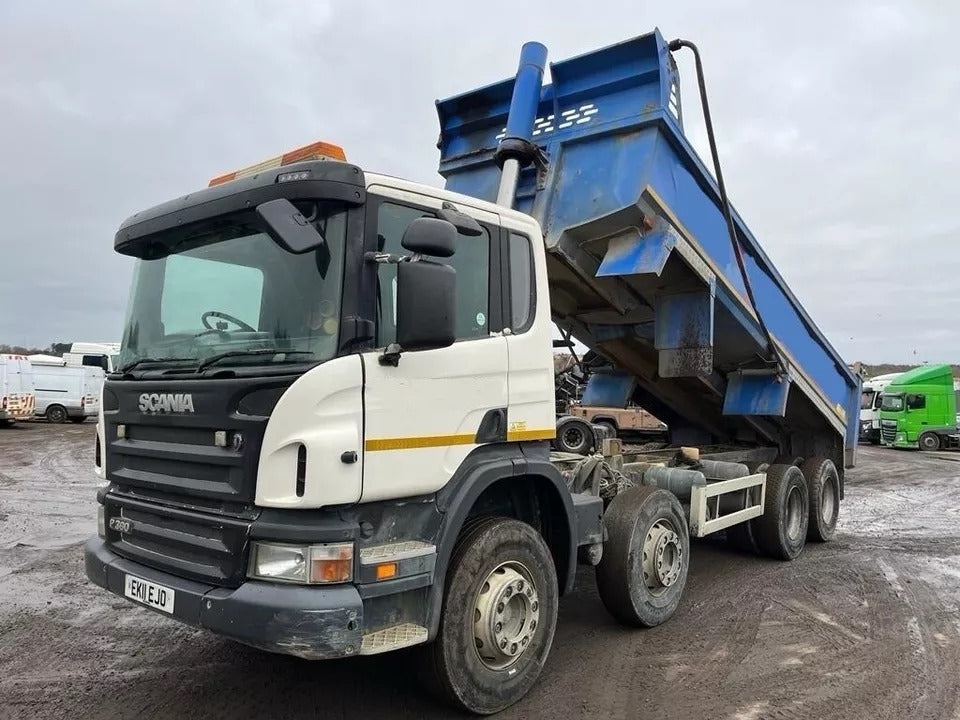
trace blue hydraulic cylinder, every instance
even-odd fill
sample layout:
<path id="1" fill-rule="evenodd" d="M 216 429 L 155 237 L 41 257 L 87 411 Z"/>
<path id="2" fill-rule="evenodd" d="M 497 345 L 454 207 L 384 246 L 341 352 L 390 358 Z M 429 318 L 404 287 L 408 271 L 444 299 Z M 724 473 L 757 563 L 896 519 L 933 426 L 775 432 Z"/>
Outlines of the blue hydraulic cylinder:
<path id="1" fill-rule="evenodd" d="M 529 141 L 532 137 L 533 128 L 541 98 L 543 75 L 547 59 L 547 49 L 543 44 L 535 42 L 526 42 L 522 48 L 509 111 L 504 139 L 519 139 Z"/>

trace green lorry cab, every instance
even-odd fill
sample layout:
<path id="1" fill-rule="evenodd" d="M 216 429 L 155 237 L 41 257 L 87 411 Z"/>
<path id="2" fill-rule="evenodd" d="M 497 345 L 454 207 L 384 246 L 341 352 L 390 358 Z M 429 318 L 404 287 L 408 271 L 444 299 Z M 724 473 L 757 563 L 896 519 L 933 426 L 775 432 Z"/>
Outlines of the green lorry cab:
<path id="1" fill-rule="evenodd" d="M 903 448 L 919 448 L 923 450 L 936 450 L 960 446 L 957 424 L 955 383 L 950 365 L 919 366 L 903 374 L 884 389 L 881 407 L 881 441 L 884 446 Z"/>

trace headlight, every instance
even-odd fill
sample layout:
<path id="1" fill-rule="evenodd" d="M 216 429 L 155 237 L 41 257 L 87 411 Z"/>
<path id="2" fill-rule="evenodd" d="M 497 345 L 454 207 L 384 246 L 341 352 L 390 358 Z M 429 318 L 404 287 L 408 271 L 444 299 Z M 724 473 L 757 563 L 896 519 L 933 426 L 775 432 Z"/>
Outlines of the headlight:
<path id="1" fill-rule="evenodd" d="M 253 541 L 251 545 L 251 553 L 248 576 L 257 579 L 304 584 L 340 583 L 351 581 L 353 571 L 353 543 L 343 543 L 312 545 L 292 545 Z"/>
<path id="2" fill-rule="evenodd" d="M 97 510 L 97 524 L 98 534 L 100 538 L 106 538 L 106 532 L 105 509 L 104 505 L 98 503 Z"/>

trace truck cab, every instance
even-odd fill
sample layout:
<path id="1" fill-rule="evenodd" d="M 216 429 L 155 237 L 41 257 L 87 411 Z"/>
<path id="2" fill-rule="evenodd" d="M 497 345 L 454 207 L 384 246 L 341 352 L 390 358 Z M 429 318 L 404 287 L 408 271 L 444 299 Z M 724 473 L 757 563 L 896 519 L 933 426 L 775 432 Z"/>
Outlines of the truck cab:
<path id="1" fill-rule="evenodd" d="M 860 423 L 859 439 L 874 444 L 880 444 L 881 440 L 880 418 L 882 395 L 886 387 L 902 373 L 891 373 L 864 380 L 862 388 L 859 419 Z"/>
<path id="2" fill-rule="evenodd" d="M 920 366 L 904 373 L 886 387 L 882 396 L 881 415 L 882 442 L 885 446 L 901 448 L 919 448 L 923 450 L 936 450 L 958 446 L 957 414 L 955 383 L 951 366 L 947 365 Z"/>

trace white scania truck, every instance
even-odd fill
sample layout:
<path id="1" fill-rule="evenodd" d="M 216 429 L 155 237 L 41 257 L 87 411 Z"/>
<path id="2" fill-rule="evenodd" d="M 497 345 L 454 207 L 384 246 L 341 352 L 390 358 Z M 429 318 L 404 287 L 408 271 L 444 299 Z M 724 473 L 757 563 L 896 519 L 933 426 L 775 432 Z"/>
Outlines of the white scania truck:
<path id="1" fill-rule="evenodd" d="M 600 595 L 609 611 L 627 626 L 653 626 L 668 620 L 681 600 L 691 549 L 690 538 L 724 530 L 738 546 L 785 559 L 797 558 L 807 539 L 830 539 L 856 443 L 859 382 L 811 321 L 683 136 L 674 52 L 690 45 L 654 33 L 551 66 L 553 85 L 542 86 L 546 48 L 526 44 L 517 77 L 439 103 L 442 189 L 367 172 L 347 162 L 340 148 L 319 143 L 212 181 L 211 185 L 130 217 L 116 234 L 115 249 L 137 259 L 118 366 L 105 382 L 97 431 L 99 534 L 85 545 L 86 575 L 96 584 L 169 617 L 265 650 L 311 659 L 331 659 L 417 647 L 435 685 L 452 703 L 475 713 L 493 713 L 520 699 L 536 680 L 551 650 L 560 597 L 573 589 L 578 562 L 595 566 Z M 609 407 L 644 406 L 668 424 L 671 450 L 626 457 L 608 439 L 603 457 L 551 453 L 555 429 L 553 324 L 609 361 L 612 371 L 591 375 L 584 401 Z"/>

